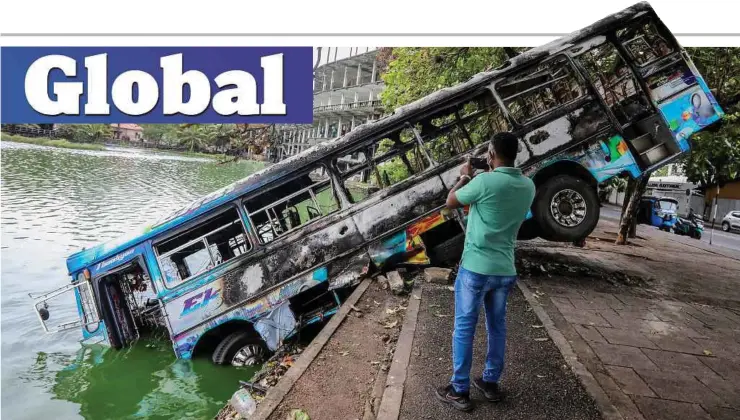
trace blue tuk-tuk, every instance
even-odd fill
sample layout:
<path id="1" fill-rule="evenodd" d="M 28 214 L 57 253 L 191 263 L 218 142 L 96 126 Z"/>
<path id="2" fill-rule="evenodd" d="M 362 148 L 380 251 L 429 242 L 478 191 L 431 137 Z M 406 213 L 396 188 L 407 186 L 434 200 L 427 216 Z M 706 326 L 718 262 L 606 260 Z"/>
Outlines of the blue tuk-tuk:
<path id="1" fill-rule="evenodd" d="M 665 231 L 670 232 L 676 222 L 677 218 L 678 200 L 668 197 L 661 197 L 649 196 L 642 198 L 638 215 L 638 223 L 651 225 Z"/>

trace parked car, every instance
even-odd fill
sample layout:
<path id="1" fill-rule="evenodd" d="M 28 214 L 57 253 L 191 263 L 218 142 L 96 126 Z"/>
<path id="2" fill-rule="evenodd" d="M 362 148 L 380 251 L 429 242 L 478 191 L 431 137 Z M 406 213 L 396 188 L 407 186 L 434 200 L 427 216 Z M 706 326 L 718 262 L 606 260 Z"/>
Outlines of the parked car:
<path id="1" fill-rule="evenodd" d="M 740 230 L 740 211 L 730 211 L 725 216 L 722 221 L 722 231 L 729 232 L 733 230 Z"/>

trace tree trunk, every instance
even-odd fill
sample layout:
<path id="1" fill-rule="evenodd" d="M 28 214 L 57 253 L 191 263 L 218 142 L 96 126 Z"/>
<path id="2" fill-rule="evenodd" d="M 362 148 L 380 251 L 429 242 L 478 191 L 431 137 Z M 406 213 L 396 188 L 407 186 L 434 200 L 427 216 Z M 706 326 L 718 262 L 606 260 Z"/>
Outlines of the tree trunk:
<path id="1" fill-rule="evenodd" d="M 616 242 L 617 245 L 623 245 L 627 244 L 627 240 L 632 226 L 636 221 L 637 212 L 639 208 L 639 202 L 647 187 L 649 178 L 649 174 L 644 174 L 643 177 L 636 181 L 629 197 L 629 201 L 621 217 L 618 235 Z"/>
<path id="2" fill-rule="evenodd" d="M 627 179 L 627 184 L 625 190 L 625 194 L 623 200 L 622 209 L 621 211 L 619 224 L 621 225 L 624 216 L 634 188 L 637 181 L 631 177 Z"/>

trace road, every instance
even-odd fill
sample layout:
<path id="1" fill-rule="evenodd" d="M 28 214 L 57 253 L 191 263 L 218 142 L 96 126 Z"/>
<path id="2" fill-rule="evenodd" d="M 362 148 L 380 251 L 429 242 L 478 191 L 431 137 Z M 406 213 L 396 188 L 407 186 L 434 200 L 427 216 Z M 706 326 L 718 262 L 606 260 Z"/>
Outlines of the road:
<path id="1" fill-rule="evenodd" d="M 740 234 L 734 233 L 726 233 L 717 228 L 714 232 L 712 239 L 712 246 L 717 246 L 740 252 Z M 609 204 L 602 206 L 600 213 L 601 218 L 613 220 L 619 220 L 621 212 L 621 208 Z M 705 222 L 705 230 L 700 240 L 708 245 L 710 240 L 711 233 L 710 224 Z M 664 234 L 673 236 L 677 239 L 681 237 L 672 233 L 666 233 Z M 719 223 L 715 222 L 716 227 L 720 227 Z"/>

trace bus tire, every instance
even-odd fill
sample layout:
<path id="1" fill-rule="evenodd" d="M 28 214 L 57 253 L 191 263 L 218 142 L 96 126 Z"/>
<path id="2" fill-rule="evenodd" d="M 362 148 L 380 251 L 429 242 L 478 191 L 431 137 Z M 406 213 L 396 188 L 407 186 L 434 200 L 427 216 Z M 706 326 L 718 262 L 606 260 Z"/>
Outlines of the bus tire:
<path id="1" fill-rule="evenodd" d="M 553 178 L 541 185 L 536 193 L 534 207 L 534 216 L 542 230 L 542 237 L 547 240 L 569 242 L 581 240 L 587 237 L 593 230 L 598 222 L 600 214 L 600 208 L 596 191 L 585 180 L 569 175 L 561 175 Z"/>
<path id="2" fill-rule="evenodd" d="M 212 363 L 219 365 L 229 364 L 236 367 L 245 366 L 251 366 L 260 364 L 264 361 L 267 350 L 263 341 L 252 333 L 248 332 L 234 332 L 223 339 L 216 348 L 212 355 Z"/>
<path id="3" fill-rule="evenodd" d="M 465 233 L 461 233 L 440 243 L 428 250 L 428 254 L 431 264 L 436 265 L 449 266 L 453 266 L 459 262 L 464 249 Z"/>

